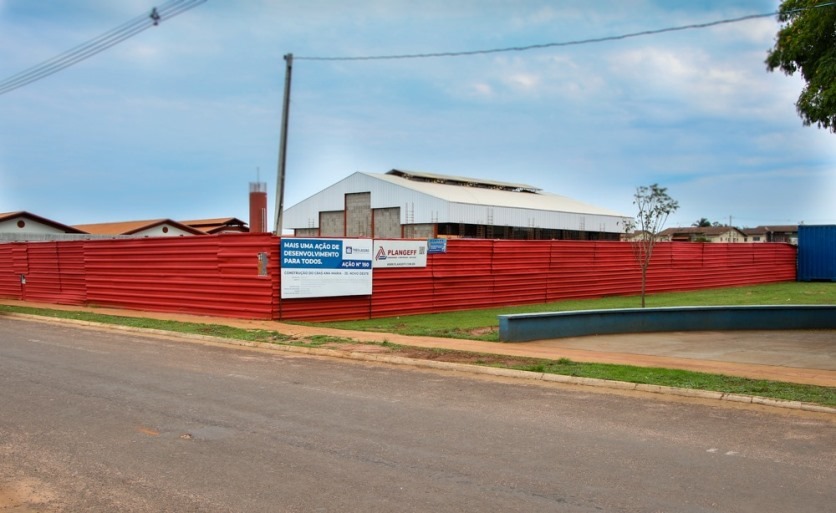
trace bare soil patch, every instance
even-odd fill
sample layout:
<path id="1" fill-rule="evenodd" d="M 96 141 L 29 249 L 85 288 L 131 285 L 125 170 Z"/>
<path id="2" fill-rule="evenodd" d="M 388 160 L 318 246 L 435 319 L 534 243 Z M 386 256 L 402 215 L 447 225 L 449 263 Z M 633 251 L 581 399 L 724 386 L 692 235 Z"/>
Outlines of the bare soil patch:
<path id="1" fill-rule="evenodd" d="M 473 353 L 462 351 L 453 351 L 441 349 L 414 347 L 394 347 L 377 344 L 368 344 L 358 343 L 354 344 L 338 343 L 330 343 L 320 347 L 349 352 L 377 354 L 390 354 L 402 357 L 416 359 L 480 365 L 505 365 L 509 366 L 520 365 L 531 362 L 530 358 L 488 354 Z"/>
<path id="2" fill-rule="evenodd" d="M 62 510 L 56 503 L 55 495 L 47 488 L 45 484 L 36 479 L 26 478 L 7 483 L 0 483 L 0 512 L 7 513 L 53 513 Z"/>

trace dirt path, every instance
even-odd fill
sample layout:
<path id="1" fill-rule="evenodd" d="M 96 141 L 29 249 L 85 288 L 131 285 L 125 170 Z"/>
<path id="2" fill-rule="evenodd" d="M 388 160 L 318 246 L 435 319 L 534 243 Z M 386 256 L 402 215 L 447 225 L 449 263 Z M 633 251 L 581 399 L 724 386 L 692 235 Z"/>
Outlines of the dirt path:
<path id="1" fill-rule="evenodd" d="M 45 484 L 34 478 L 22 478 L 8 483 L 0 483 L 0 512 L 5 513 L 51 513 L 61 511 L 61 507 L 57 503 L 56 497 Z"/>

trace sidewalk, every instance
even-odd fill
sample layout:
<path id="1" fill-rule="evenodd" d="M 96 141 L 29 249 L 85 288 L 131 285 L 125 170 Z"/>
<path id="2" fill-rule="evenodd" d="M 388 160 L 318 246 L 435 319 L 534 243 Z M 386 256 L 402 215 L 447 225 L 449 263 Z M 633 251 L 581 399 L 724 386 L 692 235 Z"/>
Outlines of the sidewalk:
<path id="1" fill-rule="evenodd" d="M 327 335 L 353 339 L 359 343 L 388 341 L 392 343 L 427 348 L 441 348 L 482 353 L 552 359 L 567 358 L 575 361 L 622 364 L 649 367 L 671 368 L 797 383 L 836 387 L 836 330 L 706 332 L 633 334 L 581 337 L 517 343 L 503 343 L 342 330 L 322 327 L 293 325 L 274 321 L 201 316 L 187 314 L 59 305 L 0 299 L 0 304 L 60 310 L 93 312 L 110 315 L 224 325 L 248 329 L 264 329 L 299 337 Z"/>

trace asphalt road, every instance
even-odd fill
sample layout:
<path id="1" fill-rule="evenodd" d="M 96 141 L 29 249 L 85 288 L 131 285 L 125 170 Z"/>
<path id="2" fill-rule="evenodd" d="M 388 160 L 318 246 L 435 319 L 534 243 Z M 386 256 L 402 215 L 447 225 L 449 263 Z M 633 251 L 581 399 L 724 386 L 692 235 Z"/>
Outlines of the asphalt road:
<path id="1" fill-rule="evenodd" d="M 826 512 L 836 505 L 836 420 L 825 416 L 584 391 L 552 384 L 517 382 L 208 345 L 0 317 L 0 511 L 16 512 L 319 512 L 559 511 L 564 512 Z"/>

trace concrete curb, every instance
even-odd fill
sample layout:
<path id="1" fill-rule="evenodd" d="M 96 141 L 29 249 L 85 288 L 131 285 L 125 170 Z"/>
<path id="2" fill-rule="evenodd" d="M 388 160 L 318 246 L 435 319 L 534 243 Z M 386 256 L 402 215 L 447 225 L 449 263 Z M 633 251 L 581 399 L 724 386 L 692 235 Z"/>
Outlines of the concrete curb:
<path id="1" fill-rule="evenodd" d="M 552 374 L 459 363 L 416 359 L 398 356 L 320 348 L 264 343 L 201 335 L 78 320 L 17 313 L 4 313 L 5 316 L 59 324 L 71 324 L 96 328 L 106 328 L 133 333 L 160 336 L 172 339 L 186 339 L 222 345 L 240 346 L 316 356 L 320 356 L 441 370 L 528 380 L 534 380 L 619 390 L 630 390 L 667 395 L 760 405 L 769 407 L 830 414 L 836 414 L 836 408 L 809 403 L 738 394 L 617 381 Z"/>
<path id="2" fill-rule="evenodd" d="M 499 335 L 502 342 L 522 342 L 535 340 L 596 335 L 692 331 L 730 331 L 746 329 L 757 325 L 759 330 L 836 329 L 836 305 L 792 305 L 679 306 L 669 307 L 565 311 L 499 315 Z"/>

